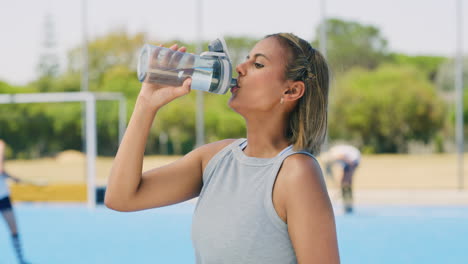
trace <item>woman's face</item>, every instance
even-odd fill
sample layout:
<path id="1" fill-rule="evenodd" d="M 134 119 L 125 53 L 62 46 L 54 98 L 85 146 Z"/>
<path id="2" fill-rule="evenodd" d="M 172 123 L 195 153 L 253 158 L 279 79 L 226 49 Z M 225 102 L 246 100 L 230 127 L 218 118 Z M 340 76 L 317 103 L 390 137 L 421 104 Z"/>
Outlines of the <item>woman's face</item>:
<path id="1" fill-rule="evenodd" d="M 279 106 L 282 95 L 288 84 L 284 76 L 285 65 L 287 60 L 287 54 L 276 38 L 270 37 L 259 41 L 250 52 L 245 61 L 237 66 L 235 70 L 239 73 L 238 80 L 238 86 L 231 89 L 232 95 L 229 101 L 229 105 L 232 109 L 241 114 L 256 112 L 269 112 L 274 108 Z"/>

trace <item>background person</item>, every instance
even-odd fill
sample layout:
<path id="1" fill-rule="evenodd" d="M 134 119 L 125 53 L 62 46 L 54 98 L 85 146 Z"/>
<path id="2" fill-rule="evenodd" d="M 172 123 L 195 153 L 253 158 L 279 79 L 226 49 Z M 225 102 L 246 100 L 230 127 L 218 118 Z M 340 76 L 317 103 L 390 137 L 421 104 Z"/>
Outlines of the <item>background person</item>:
<path id="1" fill-rule="evenodd" d="M 15 216 L 10 199 L 10 195 L 6 180 L 9 178 L 16 182 L 20 182 L 20 179 L 13 177 L 6 173 L 4 166 L 5 155 L 5 151 L 6 145 L 4 141 L 0 139 L 0 211 L 9 228 L 11 235 L 12 243 L 19 263 L 24 264 L 28 263 L 24 259 L 22 251 L 20 239 L 17 225 Z"/>
<path id="2" fill-rule="evenodd" d="M 350 145 L 338 145 L 331 148 L 327 152 L 322 155 L 322 161 L 324 162 L 326 169 L 326 174 L 333 178 L 333 164 L 339 164 L 340 166 L 341 181 L 340 184 L 342 197 L 345 213 L 351 213 L 353 210 L 353 189 L 352 187 L 354 174 L 360 162 L 361 158 L 361 154 L 359 150 L 355 147 Z"/>
<path id="3" fill-rule="evenodd" d="M 193 217 L 192 236 L 197 264 L 226 263 L 269 263 L 310 263 L 333 264 L 339 263 L 339 258 L 334 215 L 319 164 L 314 157 L 319 151 L 325 137 L 327 124 L 328 84 L 329 80 L 327 64 L 321 54 L 306 41 L 291 34 L 280 33 L 268 36 L 255 45 L 244 62 L 236 67 L 238 74 L 238 85 L 232 88 L 228 105 L 245 119 L 247 128 L 247 138 L 223 140 L 199 147 L 173 163 L 141 173 L 147 138 L 155 117 L 161 108 L 175 99 L 189 93 L 191 80 L 187 79 L 181 87 L 169 87 L 144 82 L 123 140 L 116 155 L 108 182 L 105 203 L 109 208 L 121 211 L 134 211 L 170 205 L 199 197 Z M 171 58 L 163 58 L 160 63 L 170 63 Z M 172 49 L 177 50 L 177 45 L 172 45 Z M 178 51 L 186 51 L 183 47 Z"/>

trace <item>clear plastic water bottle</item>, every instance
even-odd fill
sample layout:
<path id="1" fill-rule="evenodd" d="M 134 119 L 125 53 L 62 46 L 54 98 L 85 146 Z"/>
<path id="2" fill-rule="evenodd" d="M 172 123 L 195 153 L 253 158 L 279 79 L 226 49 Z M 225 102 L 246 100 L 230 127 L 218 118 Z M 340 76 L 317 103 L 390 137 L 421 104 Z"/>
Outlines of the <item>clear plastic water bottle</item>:
<path id="1" fill-rule="evenodd" d="M 192 80 L 191 87 L 193 89 L 219 94 L 225 94 L 229 89 L 237 84 L 237 80 L 232 78 L 232 66 L 224 39 L 220 38 L 210 43 L 208 52 L 204 52 L 199 55 L 176 51 L 163 47 L 145 44 L 140 53 L 137 72 L 140 82 L 144 82 L 174 86 L 180 86 L 189 76 Z"/>

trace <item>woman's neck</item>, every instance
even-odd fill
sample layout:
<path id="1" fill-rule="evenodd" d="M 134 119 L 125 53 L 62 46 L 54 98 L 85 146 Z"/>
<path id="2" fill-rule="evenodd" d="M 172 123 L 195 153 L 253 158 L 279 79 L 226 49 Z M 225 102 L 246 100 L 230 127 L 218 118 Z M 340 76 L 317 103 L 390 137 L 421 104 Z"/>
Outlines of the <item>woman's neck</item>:
<path id="1" fill-rule="evenodd" d="M 275 157 L 279 152 L 285 148 L 290 145 L 285 135 L 285 122 L 281 122 L 279 119 L 277 122 L 271 121 L 273 120 L 264 121 L 258 119 L 254 120 L 247 120 L 247 146 L 244 150 L 244 152 L 247 156 L 263 158 L 268 158 Z"/>

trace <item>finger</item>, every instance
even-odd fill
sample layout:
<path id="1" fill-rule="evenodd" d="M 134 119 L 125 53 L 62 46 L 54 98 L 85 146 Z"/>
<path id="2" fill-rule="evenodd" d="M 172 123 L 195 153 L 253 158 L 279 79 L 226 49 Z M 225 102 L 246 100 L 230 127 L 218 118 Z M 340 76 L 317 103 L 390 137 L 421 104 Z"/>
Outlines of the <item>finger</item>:
<path id="1" fill-rule="evenodd" d="M 187 68 L 186 65 L 180 65 L 180 64 L 183 59 L 182 57 L 185 55 L 186 47 L 183 46 L 177 50 L 179 51 L 175 53 L 173 57 L 172 57 L 170 62 L 169 65 L 170 68 Z"/>
<path id="2" fill-rule="evenodd" d="M 159 59 L 159 66 L 162 68 L 168 68 L 168 65 L 171 58 L 176 51 L 173 49 L 165 49 L 162 55 Z M 171 47 L 172 48 L 174 45 Z"/>
<path id="3" fill-rule="evenodd" d="M 174 53 L 177 49 L 178 48 L 178 44 L 173 44 L 169 49 L 171 50 L 165 50 L 160 58 L 159 57 L 158 63 L 160 68 L 170 68 L 169 62 L 170 63 L 172 56 L 173 58 Z"/>
<path id="4" fill-rule="evenodd" d="M 164 68 L 164 59 L 163 59 L 167 52 L 167 50 L 165 49 L 160 49 L 165 47 L 162 43 L 158 45 L 159 48 L 154 49 L 150 59 L 149 66 L 150 69 L 159 69 Z M 148 82 L 155 82 L 156 78 L 156 75 L 152 73 L 147 73 L 145 81 Z"/>
<path id="5" fill-rule="evenodd" d="M 160 49 L 155 49 L 153 53 L 151 54 L 150 63 L 151 66 L 157 65 L 156 62 L 157 64 L 157 59 L 159 55 Z M 160 44 L 159 47 L 162 47 Z"/>
<path id="6" fill-rule="evenodd" d="M 149 64 L 151 68 L 157 68 L 159 63 L 159 55 L 162 49 L 156 48 L 155 47 L 153 54 L 151 54 L 150 64 L 149 62 Z M 164 47 L 163 44 L 159 44 L 158 47 Z"/>
<path id="7" fill-rule="evenodd" d="M 181 68 L 179 67 L 178 67 L 181 60 L 185 53 L 184 52 L 176 51 L 175 51 L 170 59 L 170 63 L 169 61 L 168 66 L 170 68 Z"/>
<path id="8" fill-rule="evenodd" d="M 160 54 L 162 49 L 156 47 L 151 55 L 149 65 L 149 69 L 156 69 L 160 68 L 159 64 L 160 58 Z M 147 73 L 145 81 L 148 82 L 152 82 L 156 79 L 155 78 L 154 74 L 151 73 Z M 163 45 L 161 44 L 157 46 L 159 47 L 163 47 Z"/>
<path id="9" fill-rule="evenodd" d="M 187 78 L 183 83 L 182 86 L 175 88 L 176 95 L 178 96 L 182 96 L 189 93 L 191 90 L 191 85 L 192 81 L 191 78 Z"/>

